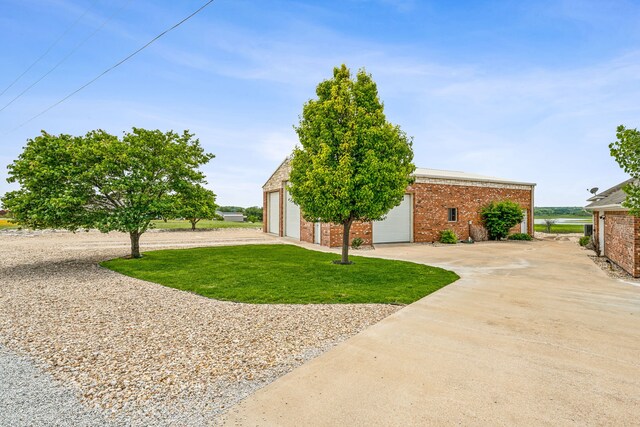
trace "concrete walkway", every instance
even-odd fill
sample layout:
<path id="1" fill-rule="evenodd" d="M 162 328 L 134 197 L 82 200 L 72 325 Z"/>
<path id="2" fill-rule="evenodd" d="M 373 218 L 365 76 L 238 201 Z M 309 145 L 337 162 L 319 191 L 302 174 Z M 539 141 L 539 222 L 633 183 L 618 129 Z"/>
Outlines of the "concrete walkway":
<path id="1" fill-rule="evenodd" d="M 433 247 L 425 245 L 388 245 L 361 254 L 417 261 L 452 269 L 462 276 L 461 280 L 407 307 L 259 391 L 229 411 L 226 420 L 227 425 L 354 426 L 467 425 L 640 425 L 640 287 L 608 278 L 574 242 L 539 241 L 533 242 L 483 243 L 450 247 Z"/>

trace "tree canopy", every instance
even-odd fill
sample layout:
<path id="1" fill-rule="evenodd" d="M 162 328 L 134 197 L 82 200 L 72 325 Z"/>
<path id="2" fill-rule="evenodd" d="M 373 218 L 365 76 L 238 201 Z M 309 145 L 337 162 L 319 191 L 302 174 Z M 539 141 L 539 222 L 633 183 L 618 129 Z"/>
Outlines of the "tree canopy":
<path id="1" fill-rule="evenodd" d="M 627 129 L 624 125 L 617 126 L 616 141 L 609 145 L 611 155 L 612 155 L 621 168 L 633 178 L 634 182 L 627 184 L 623 189 L 627 196 L 625 200 L 622 204 L 624 207 L 629 208 L 630 213 L 636 216 L 640 216 L 640 132 L 636 129 Z"/>
<path id="2" fill-rule="evenodd" d="M 333 78 L 321 82 L 316 89 L 317 99 L 309 100 L 304 106 L 299 125 L 295 127 L 301 146 L 294 149 L 292 157 L 289 191 L 294 202 L 301 207 L 302 214 L 307 221 L 318 221 L 340 224 L 344 227 L 343 236 L 342 263 L 348 263 L 349 234 L 352 221 L 365 221 L 380 220 L 394 207 L 401 203 L 407 186 L 411 183 L 411 175 L 414 171 L 412 141 L 399 127 L 388 122 L 385 117 L 383 105 L 379 98 L 376 83 L 364 69 L 359 70 L 354 80 L 349 69 L 344 65 L 333 69 Z"/>
<path id="3" fill-rule="evenodd" d="M 189 132 L 178 133 L 134 128 L 120 138 L 101 130 L 90 131 L 85 136 L 54 135 L 43 132 L 35 138 L 28 140 L 23 152 L 9 167 L 9 182 L 17 182 L 21 189 L 6 193 L 2 200 L 4 207 L 10 210 L 17 223 L 32 228 L 56 228 L 72 230 L 96 228 L 103 232 L 116 231 L 129 233 L 131 241 L 131 257 L 139 257 L 139 238 L 151 225 L 152 219 L 176 217 L 176 196 L 186 197 L 195 186 L 205 183 L 204 174 L 197 169 L 215 156 L 203 151 L 198 140 Z"/>

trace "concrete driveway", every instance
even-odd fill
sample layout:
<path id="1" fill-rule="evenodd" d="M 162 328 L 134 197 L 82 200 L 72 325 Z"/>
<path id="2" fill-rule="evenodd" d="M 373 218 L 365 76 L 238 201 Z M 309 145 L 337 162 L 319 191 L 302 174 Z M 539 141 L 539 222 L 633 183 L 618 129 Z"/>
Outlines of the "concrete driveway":
<path id="1" fill-rule="evenodd" d="M 436 247 L 425 245 L 388 245 L 362 254 L 422 262 L 451 269 L 461 275 L 461 280 L 409 306 L 255 393 L 228 413 L 225 421 L 231 425 L 347 425 L 351 426 L 394 425 L 640 425 L 640 287 L 608 278 L 574 242 L 537 241 L 489 243 Z"/>

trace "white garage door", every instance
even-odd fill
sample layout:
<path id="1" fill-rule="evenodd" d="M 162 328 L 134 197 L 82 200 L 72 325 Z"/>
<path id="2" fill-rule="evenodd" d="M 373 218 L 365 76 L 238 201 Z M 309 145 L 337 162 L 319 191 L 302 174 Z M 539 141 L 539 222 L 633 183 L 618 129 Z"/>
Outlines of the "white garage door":
<path id="1" fill-rule="evenodd" d="M 267 208 L 268 216 L 268 232 L 274 234 L 279 235 L 279 192 L 272 192 L 268 194 L 268 204 Z"/>
<path id="2" fill-rule="evenodd" d="M 300 210 L 299 206 L 294 203 L 290 198 L 290 196 L 285 189 L 285 236 L 291 237 L 295 238 L 300 239 Z"/>
<path id="3" fill-rule="evenodd" d="M 384 220 L 373 222 L 373 243 L 379 243 L 406 242 L 411 242 L 411 214 L 412 210 L 411 195 L 405 195 L 403 200 L 400 205 L 394 208 L 389 212 Z"/>

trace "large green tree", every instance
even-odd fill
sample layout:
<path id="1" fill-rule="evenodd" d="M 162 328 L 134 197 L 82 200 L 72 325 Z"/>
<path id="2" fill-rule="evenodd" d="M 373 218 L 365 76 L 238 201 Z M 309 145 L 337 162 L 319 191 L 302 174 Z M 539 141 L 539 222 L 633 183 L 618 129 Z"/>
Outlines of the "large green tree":
<path id="1" fill-rule="evenodd" d="M 625 172 L 629 174 L 634 181 L 624 186 L 623 189 L 627 196 L 622 205 L 629 209 L 630 213 L 636 216 L 640 216 L 640 132 L 636 129 L 627 129 L 624 125 L 617 126 L 617 140 L 609 145 L 611 155 Z"/>
<path id="2" fill-rule="evenodd" d="M 216 195 L 211 191 L 198 184 L 194 185 L 188 185 L 176 194 L 175 198 L 177 206 L 175 212 L 176 216 L 184 218 L 190 222 L 194 232 L 197 224 L 201 219 L 213 219 L 216 215 L 216 210 L 218 207 L 215 202 Z"/>
<path id="3" fill-rule="evenodd" d="M 342 257 L 340 262 L 348 265 L 349 235 L 353 221 L 365 221 L 380 220 L 395 206 L 400 204 L 415 167 L 413 163 L 412 141 L 399 127 L 388 122 L 385 116 L 382 103 L 379 98 L 376 84 L 364 69 L 358 70 L 354 80 L 346 65 L 334 68 L 333 77 L 320 83 L 316 88 L 317 99 L 309 100 L 304 106 L 299 125 L 295 128 L 301 146 L 294 149 L 291 161 L 291 170 L 289 190 L 293 200 L 301 207 L 302 214 L 307 221 L 320 221 L 343 225 Z"/>
<path id="4" fill-rule="evenodd" d="M 187 130 L 181 134 L 133 128 L 132 132 L 125 133 L 121 139 L 101 130 L 92 131 L 83 136 L 42 134 L 28 141 L 21 155 L 9 167 L 9 182 L 17 182 L 21 189 L 5 194 L 2 200 L 4 207 L 10 210 L 19 224 L 36 229 L 57 228 L 71 230 L 96 228 L 103 232 L 118 231 L 130 234 L 132 258 L 140 257 L 139 238 L 150 226 L 153 219 L 175 217 L 175 198 L 195 186 L 205 182 L 204 175 L 198 168 L 215 156 L 206 152 Z"/>

